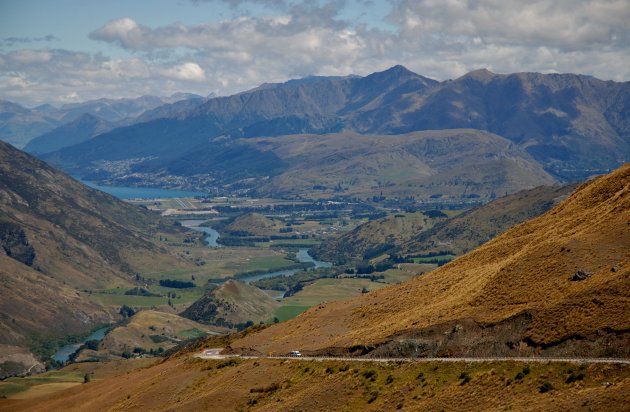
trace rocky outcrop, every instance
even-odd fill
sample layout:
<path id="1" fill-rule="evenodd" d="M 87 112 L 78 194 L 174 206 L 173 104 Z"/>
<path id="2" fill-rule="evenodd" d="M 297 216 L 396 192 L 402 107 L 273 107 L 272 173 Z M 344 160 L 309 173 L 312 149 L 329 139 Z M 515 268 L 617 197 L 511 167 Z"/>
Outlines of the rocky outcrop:
<path id="1" fill-rule="evenodd" d="M 19 225 L 11 222 L 0 222 L 0 249 L 8 256 L 29 266 L 32 266 L 36 256 L 35 250 L 31 244 L 30 244 L 25 232 Z"/>

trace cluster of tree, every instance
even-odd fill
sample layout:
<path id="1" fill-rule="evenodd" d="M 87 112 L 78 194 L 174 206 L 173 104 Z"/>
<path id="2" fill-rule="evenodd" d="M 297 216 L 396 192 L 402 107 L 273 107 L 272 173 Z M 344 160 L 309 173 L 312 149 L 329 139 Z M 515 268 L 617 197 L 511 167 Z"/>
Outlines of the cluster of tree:
<path id="1" fill-rule="evenodd" d="M 119 314 L 124 318 L 128 318 L 133 316 L 136 312 L 133 308 L 130 307 L 125 304 L 119 309 Z"/>
<path id="2" fill-rule="evenodd" d="M 151 292 L 146 289 L 139 287 L 135 287 L 125 292 L 125 295 L 143 296 L 152 297 L 158 297 L 162 295 L 156 294 Z"/>
<path id="3" fill-rule="evenodd" d="M 364 260 L 368 260 L 381 255 L 396 246 L 393 244 L 387 243 L 385 243 L 368 249 L 364 252 L 363 257 Z"/>
<path id="4" fill-rule="evenodd" d="M 454 255 L 454 252 L 447 250 L 441 250 L 437 252 L 431 252 L 424 254 L 415 254 L 410 257 L 412 258 L 427 258 L 441 256 L 450 255 Z"/>
<path id="5" fill-rule="evenodd" d="M 302 282 L 298 282 L 294 284 L 293 287 L 284 293 L 283 298 L 286 298 L 294 295 L 303 289 L 304 285 Z"/>
<path id="6" fill-rule="evenodd" d="M 159 347 L 156 351 L 152 348 L 148 351 L 145 349 L 141 347 L 135 347 L 132 352 L 127 351 L 123 351 L 121 354 L 122 358 L 128 359 L 132 357 L 146 354 L 153 355 L 162 355 L 164 352 L 164 347 Z"/>
<path id="7" fill-rule="evenodd" d="M 224 246 L 233 246 L 252 247 L 256 247 L 257 238 L 247 238 L 227 236 L 222 236 L 217 239 L 217 244 L 218 243 Z M 266 240 L 258 240 L 258 242 L 267 242 L 270 240 L 267 238 L 263 238 Z"/>
<path id="8" fill-rule="evenodd" d="M 184 288 L 193 288 L 196 286 L 195 283 L 189 281 L 175 280 L 168 279 L 164 279 L 159 281 L 160 286 L 164 287 L 173 288 L 183 289 Z"/>
<path id="9" fill-rule="evenodd" d="M 359 274 L 355 273 L 354 269 L 346 269 L 345 273 L 351 276 L 347 276 L 345 277 L 351 278 L 364 279 L 368 279 L 373 282 L 384 279 L 385 275 L 364 274 Z"/>
<path id="10" fill-rule="evenodd" d="M 439 210 L 429 210 L 421 212 L 424 214 L 424 215 L 430 218 L 448 218 L 448 215 Z"/>

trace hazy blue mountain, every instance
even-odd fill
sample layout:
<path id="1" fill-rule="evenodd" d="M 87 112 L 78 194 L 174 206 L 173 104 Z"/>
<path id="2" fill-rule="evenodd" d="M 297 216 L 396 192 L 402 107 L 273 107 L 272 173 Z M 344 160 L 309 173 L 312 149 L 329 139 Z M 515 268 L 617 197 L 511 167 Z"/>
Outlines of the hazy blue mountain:
<path id="1" fill-rule="evenodd" d="M 75 120 L 67 124 L 65 124 L 51 131 L 33 139 L 25 146 L 24 150 L 30 153 L 38 155 L 58 150 L 64 147 L 77 144 L 87 140 L 97 135 L 112 129 L 112 124 L 91 114 L 85 113 Z"/>
<path id="2" fill-rule="evenodd" d="M 22 148 L 32 139 L 47 133 L 60 126 L 64 125 L 67 133 L 74 136 L 85 135 L 85 131 L 81 130 L 84 124 L 80 123 L 71 124 L 85 114 L 88 114 L 115 125 L 122 125 L 135 123 L 134 119 L 146 111 L 161 106 L 181 101 L 192 100 L 196 101 L 203 98 L 197 95 L 188 93 L 177 93 L 167 97 L 143 96 L 135 98 L 108 99 L 104 98 L 78 103 L 65 104 L 60 107 L 56 107 L 46 104 L 30 109 L 9 101 L 0 100 L 0 140 L 6 141 L 17 147 Z"/>
<path id="3" fill-rule="evenodd" d="M 41 114 L 35 110 L 31 110 L 15 103 L 4 100 L 0 100 L 0 140 L 5 141 L 16 147 L 21 148 L 25 146 L 32 138 L 47 132 L 62 124 L 59 120 L 47 114 L 45 109 Z"/>

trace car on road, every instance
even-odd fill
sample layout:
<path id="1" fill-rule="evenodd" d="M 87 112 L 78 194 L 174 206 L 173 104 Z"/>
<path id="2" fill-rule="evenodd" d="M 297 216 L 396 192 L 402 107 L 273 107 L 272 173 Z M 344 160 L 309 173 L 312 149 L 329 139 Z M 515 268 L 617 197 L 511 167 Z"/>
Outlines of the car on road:
<path id="1" fill-rule="evenodd" d="M 300 351 L 291 351 L 289 355 L 291 357 L 302 357 L 302 353 L 301 355 Z"/>

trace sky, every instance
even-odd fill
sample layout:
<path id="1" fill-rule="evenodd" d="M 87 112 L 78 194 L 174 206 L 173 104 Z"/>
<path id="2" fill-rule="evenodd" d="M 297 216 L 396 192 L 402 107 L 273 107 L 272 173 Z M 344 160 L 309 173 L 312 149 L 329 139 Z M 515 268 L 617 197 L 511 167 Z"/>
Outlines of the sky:
<path id="1" fill-rule="evenodd" d="M 496 73 L 532 71 L 588 74 L 604 80 L 630 81 L 630 0 L 395 0 L 63 0 L 0 0 L 0 99 L 13 101 L 29 107 L 45 103 L 56 105 L 105 97 L 116 98 L 150 95 L 165 96 L 178 92 L 227 95 L 246 90 L 266 82 L 281 82 L 310 75 L 364 75 L 400 64 L 417 73 L 438 80 L 457 78 L 472 70 L 486 68 Z"/>

